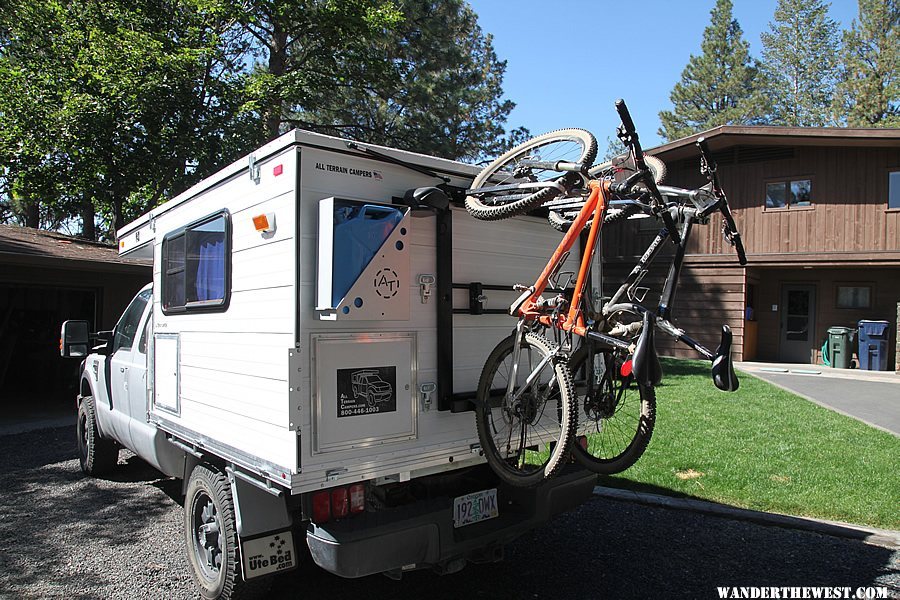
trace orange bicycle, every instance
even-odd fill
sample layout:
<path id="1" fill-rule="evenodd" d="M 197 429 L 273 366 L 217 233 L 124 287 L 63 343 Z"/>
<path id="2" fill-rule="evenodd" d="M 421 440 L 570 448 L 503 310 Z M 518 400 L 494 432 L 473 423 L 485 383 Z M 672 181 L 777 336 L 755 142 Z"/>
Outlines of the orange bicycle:
<path id="1" fill-rule="evenodd" d="M 508 311 L 519 319 L 514 333 L 499 344 L 488 357 L 479 384 L 476 399 L 476 423 L 482 448 L 491 467 L 509 484 L 531 486 L 556 473 L 566 461 L 570 448 L 577 461 L 599 473 L 616 473 L 632 465 L 647 447 L 655 418 L 655 388 L 662 374 L 654 345 L 654 329 L 658 327 L 713 360 L 714 380 L 721 389 L 737 389 L 730 361 L 730 330 L 723 328 L 723 342 L 713 354 L 668 322 L 669 312 L 661 305 L 658 316 L 635 301 L 621 302 L 620 296 L 633 288 L 634 281 L 626 281 L 617 296 L 600 311 L 593 311 L 585 291 L 601 225 L 641 210 L 665 225 L 632 274 L 640 273 L 655 256 L 664 239 L 671 238 L 678 248 L 663 296 L 667 306 L 673 295 L 692 222 L 704 222 L 712 211 L 720 210 L 725 218 L 727 239 L 736 242 L 743 263 L 743 249 L 711 162 L 703 161 L 710 175 L 710 185 L 695 191 L 663 186 L 666 197 L 676 202 L 665 202 L 659 183 L 664 167 L 660 161 L 644 155 L 625 103 L 615 103 L 623 124 L 617 134 L 630 150 L 631 166 L 618 180 L 608 177 L 610 165 L 588 168 L 597 151 L 594 137 L 584 130 L 568 129 L 539 136 L 501 156 L 476 177 L 466 199 L 466 207 L 476 218 L 494 220 L 526 212 L 543 204 L 551 208 L 551 224 L 567 232 L 533 286 L 515 286 L 523 292 Z M 577 277 L 559 286 L 560 270 L 584 230 L 588 232 Z M 571 222 L 561 215 L 574 205 L 581 208 Z M 638 403 L 631 403 L 627 394 L 633 382 L 638 390 Z M 613 203 L 619 214 L 606 216 Z M 549 288 L 556 296 L 543 298 Z M 586 340 L 575 349 L 575 340 Z M 552 341 L 542 334 L 551 331 Z"/>

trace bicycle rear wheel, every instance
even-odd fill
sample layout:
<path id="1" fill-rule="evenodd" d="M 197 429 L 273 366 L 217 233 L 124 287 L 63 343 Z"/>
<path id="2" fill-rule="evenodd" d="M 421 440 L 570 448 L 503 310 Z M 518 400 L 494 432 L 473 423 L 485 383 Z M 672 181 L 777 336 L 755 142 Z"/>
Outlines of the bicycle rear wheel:
<path id="1" fill-rule="evenodd" d="M 506 399 L 508 384 L 513 376 L 513 353 L 515 334 L 501 341 L 488 357 L 480 379 L 477 394 L 476 425 L 480 442 L 488 463 L 502 480 L 514 486 L 523 487 L 535 485 L 556 473 L 563 464 L 575 427 L 572 386 L 567 365 L 554 357 L 556 347 L 549 340 L 535 333 L 527 333 L 521 343 L 513 389 L 514 400 Z"/>
<path id="2" fill-rule="evenodd" d="M 588 165 L 596 158 L 597 142 L 593 135 L 584 130 L 571 128 L 559 130 L 538 136 L 510 150 L 489 164 L 474 180 L 465 203 L 467 211 L 479 220 L 498 220 L 524 213 L 557 196 L 561 191 L 555 187 L 525 187 L 495 191 L 489 190 L 498 186 L 539 184 L 556 180 L 563 175 L 560 171 L 530 167 L 521 163 L 525 160 L 554 162 L 564 161 Z"/>
<path id="3" fill-rule="evenodd" d="M 572 356 L 569 363 L 573 379 L 578 425 L 574 435 L 573 454 L 580 463 L 592 471 L 603 474 L 613 474 L 621 472 L 632 466 L 641 456 L 649 444 L 655 423 L 656 409 L 655 389 L 636 384 L 626 366 L 624 376 L 622 368 L 626 361 L 623 352 L 612 349 L 590 348 L 590 343 L 584 343 Z"/>

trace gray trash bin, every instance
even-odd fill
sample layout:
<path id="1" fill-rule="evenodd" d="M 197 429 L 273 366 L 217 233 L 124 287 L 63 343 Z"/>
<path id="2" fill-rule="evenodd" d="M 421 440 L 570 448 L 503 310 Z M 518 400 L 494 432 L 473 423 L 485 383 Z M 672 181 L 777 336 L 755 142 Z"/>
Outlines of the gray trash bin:
<path id="1" fill-rule="evenodd" d="M 853 351 L 851 340 L 855 330 L 851 328 L 840 326 L 832 326 L 827 330 L 828 336 L 828 353 L 831 366 L 835 368 L 850 368 L 850 363 Z"/>
<path id="2" fill-rule="evenodd" d="M 858 332 L 859 344 L 858 353 L 860 369 L 868 370 L 887 371 L 887 366 L 888 353 L 889 321 L 859 320 L 858 325 Z"/>

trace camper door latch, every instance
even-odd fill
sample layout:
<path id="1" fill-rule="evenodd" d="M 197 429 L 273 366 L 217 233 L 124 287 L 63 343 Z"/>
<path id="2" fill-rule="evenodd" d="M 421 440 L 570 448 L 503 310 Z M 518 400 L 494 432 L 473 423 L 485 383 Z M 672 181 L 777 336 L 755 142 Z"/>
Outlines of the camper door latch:
<path id="1" fill-rule="evenodd" d="M 248 158 L 248 162 L 249 174 L 250 178 L 254 183 L 259 184 L 261 175 L 260 174 L 260 166 L 257 162 L 254 154 L 250 154 Z"/>
<path id="2" fill-rule="evenodd" d="M 420 384 L 419 389 L 422 399 L 422 408 L 423 412 L 429 411 L 431 406 L 431 395 L 436 391 L 437 387 L 434 382 L 428 382 Z"/>
<path id="3" fill-rule="evenodd" d="M 420 288 L 421 303 L 426 304 L 432 293 L 432 287 L 435 285 L 436 281 L 435 275 L 431 274 L 420 274 L 418 277 L 418 281 Z"/>
<path id="4" fill-rule="evenodd" d="M 326 481 L 335 481 L 340 477 L 348 472 L 348 469 L 344 467 L 340 467 L 338 468 L 330 469 L 326 471 L 325 477 Z"/>

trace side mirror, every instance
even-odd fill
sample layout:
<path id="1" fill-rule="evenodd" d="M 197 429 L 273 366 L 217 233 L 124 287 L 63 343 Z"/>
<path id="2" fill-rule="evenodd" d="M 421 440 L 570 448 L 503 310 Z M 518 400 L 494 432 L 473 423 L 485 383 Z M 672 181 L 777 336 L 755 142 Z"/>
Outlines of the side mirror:
<path id="1" fill-rule="evenodd" d="M 60 355 L 65 358 L 74 357 L 84 357 L 88 355 L 90 348 L 89 325 L 87 321 L 81 320 L 67 320 L 62 325 L 60 339 Z"/>

